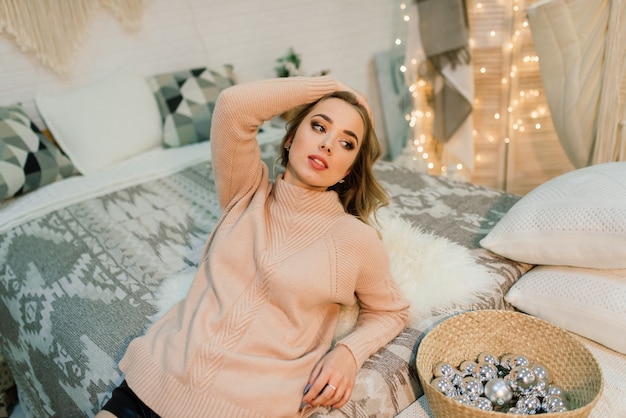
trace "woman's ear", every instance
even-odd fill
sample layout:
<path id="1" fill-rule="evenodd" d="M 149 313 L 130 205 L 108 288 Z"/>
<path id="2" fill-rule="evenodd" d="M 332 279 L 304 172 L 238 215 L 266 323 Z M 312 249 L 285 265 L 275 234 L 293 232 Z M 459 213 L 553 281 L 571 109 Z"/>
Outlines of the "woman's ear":
<path id="1" fill-rule="evenodd" d="M 287 150 L 289 150 L 291 146 L 293 141 L 293 137 L 288 137 L 290 138 L 286 138 L 284 142 L 284 148 Z"/>

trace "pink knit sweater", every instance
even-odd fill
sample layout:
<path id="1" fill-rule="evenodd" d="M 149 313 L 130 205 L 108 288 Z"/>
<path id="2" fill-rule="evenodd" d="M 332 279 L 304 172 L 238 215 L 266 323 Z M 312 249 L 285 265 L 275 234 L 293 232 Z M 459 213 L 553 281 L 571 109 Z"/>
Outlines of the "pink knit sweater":
<path id="1" fill-rule="evenodd" d="M 308 377 L 314 366 L 330 347 L 341 304 L 353 304 L 357 296 L 362 307 L 356 330 L 339 342 L 351 349 L 359 368 L 368 357 L 398 334 L 408 320 L 408 306 L 390 275 L 388 257 L 375 231 L 344 211 L 336 193 L 313 191 L 286 183 L 280 177 L 275 184 L 269 181 L 267 166 L 262 162 L 255 137 L 258 127 L 266 120 L 297 105 L 313 101 L 336 89 L 336 81 L 327 77 L 288 78 L 238 85 L 221 92 L 212 120 L 212 157 L 217 191 L 223 214 L 208 242 L 193 283 L 187 297 L 175 306 L 142 336 L 131 342 L 120 364 L 129 385 L 148 406 L 164 417 L 296 417 Z"/>

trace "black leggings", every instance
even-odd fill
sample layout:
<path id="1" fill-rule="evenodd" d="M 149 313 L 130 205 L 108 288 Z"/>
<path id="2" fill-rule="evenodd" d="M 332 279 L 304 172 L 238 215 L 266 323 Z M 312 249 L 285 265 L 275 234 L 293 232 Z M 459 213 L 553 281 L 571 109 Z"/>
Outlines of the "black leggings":
<path id="1" fill-rule="evenodd" d="M 111 399 L 109 399 L 102 409 L 112 413 L 119 418 L 161 418 L 155 412 L 142 402 L 127 384 L 125 379 L 118 387 L 113 390 Z"/>

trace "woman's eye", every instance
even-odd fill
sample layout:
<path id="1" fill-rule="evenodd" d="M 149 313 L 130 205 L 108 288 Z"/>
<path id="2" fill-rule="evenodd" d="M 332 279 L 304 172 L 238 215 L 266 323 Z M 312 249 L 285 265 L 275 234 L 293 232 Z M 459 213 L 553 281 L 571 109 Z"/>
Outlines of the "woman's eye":
<path id="1" fill-rule="evenodd" d="M 354 146 L 352 142 L 348 141 L 341 141 L 343 147 L 349 150 L 355 149 L 354 148 Z"/>
<path id="2" fill-rule="evenodd" d="M 322 124 L 316 122 L 312 122 L 311 125 L 313 129 L 319 132 L 325 132 L 325 130 Z"/>

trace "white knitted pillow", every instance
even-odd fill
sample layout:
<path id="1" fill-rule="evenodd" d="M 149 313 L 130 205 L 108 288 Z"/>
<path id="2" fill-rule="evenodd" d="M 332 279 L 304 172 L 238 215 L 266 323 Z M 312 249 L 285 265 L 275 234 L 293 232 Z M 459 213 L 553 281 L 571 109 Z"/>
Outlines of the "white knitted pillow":
<path id="1" fill-rule="evenodd" d="M 602 270 L 560 266 L 537 266 L 525 274 L 516 282 L 505 296 L 505 300 L 520 310 L 548 321 L 556 325 L 590 339 L 622 353 L 626 354 L 626 269 Z"/>
<path id="2" fill-rule="evenodd" d="M 517 202 L 480 243 L 486 249 L 513 260 L 538 265 L 564 265 L 595 268 L 626 268 L 626 161 L 596 165 L 573 171 L 555 178 L 537 187 Z"/>

